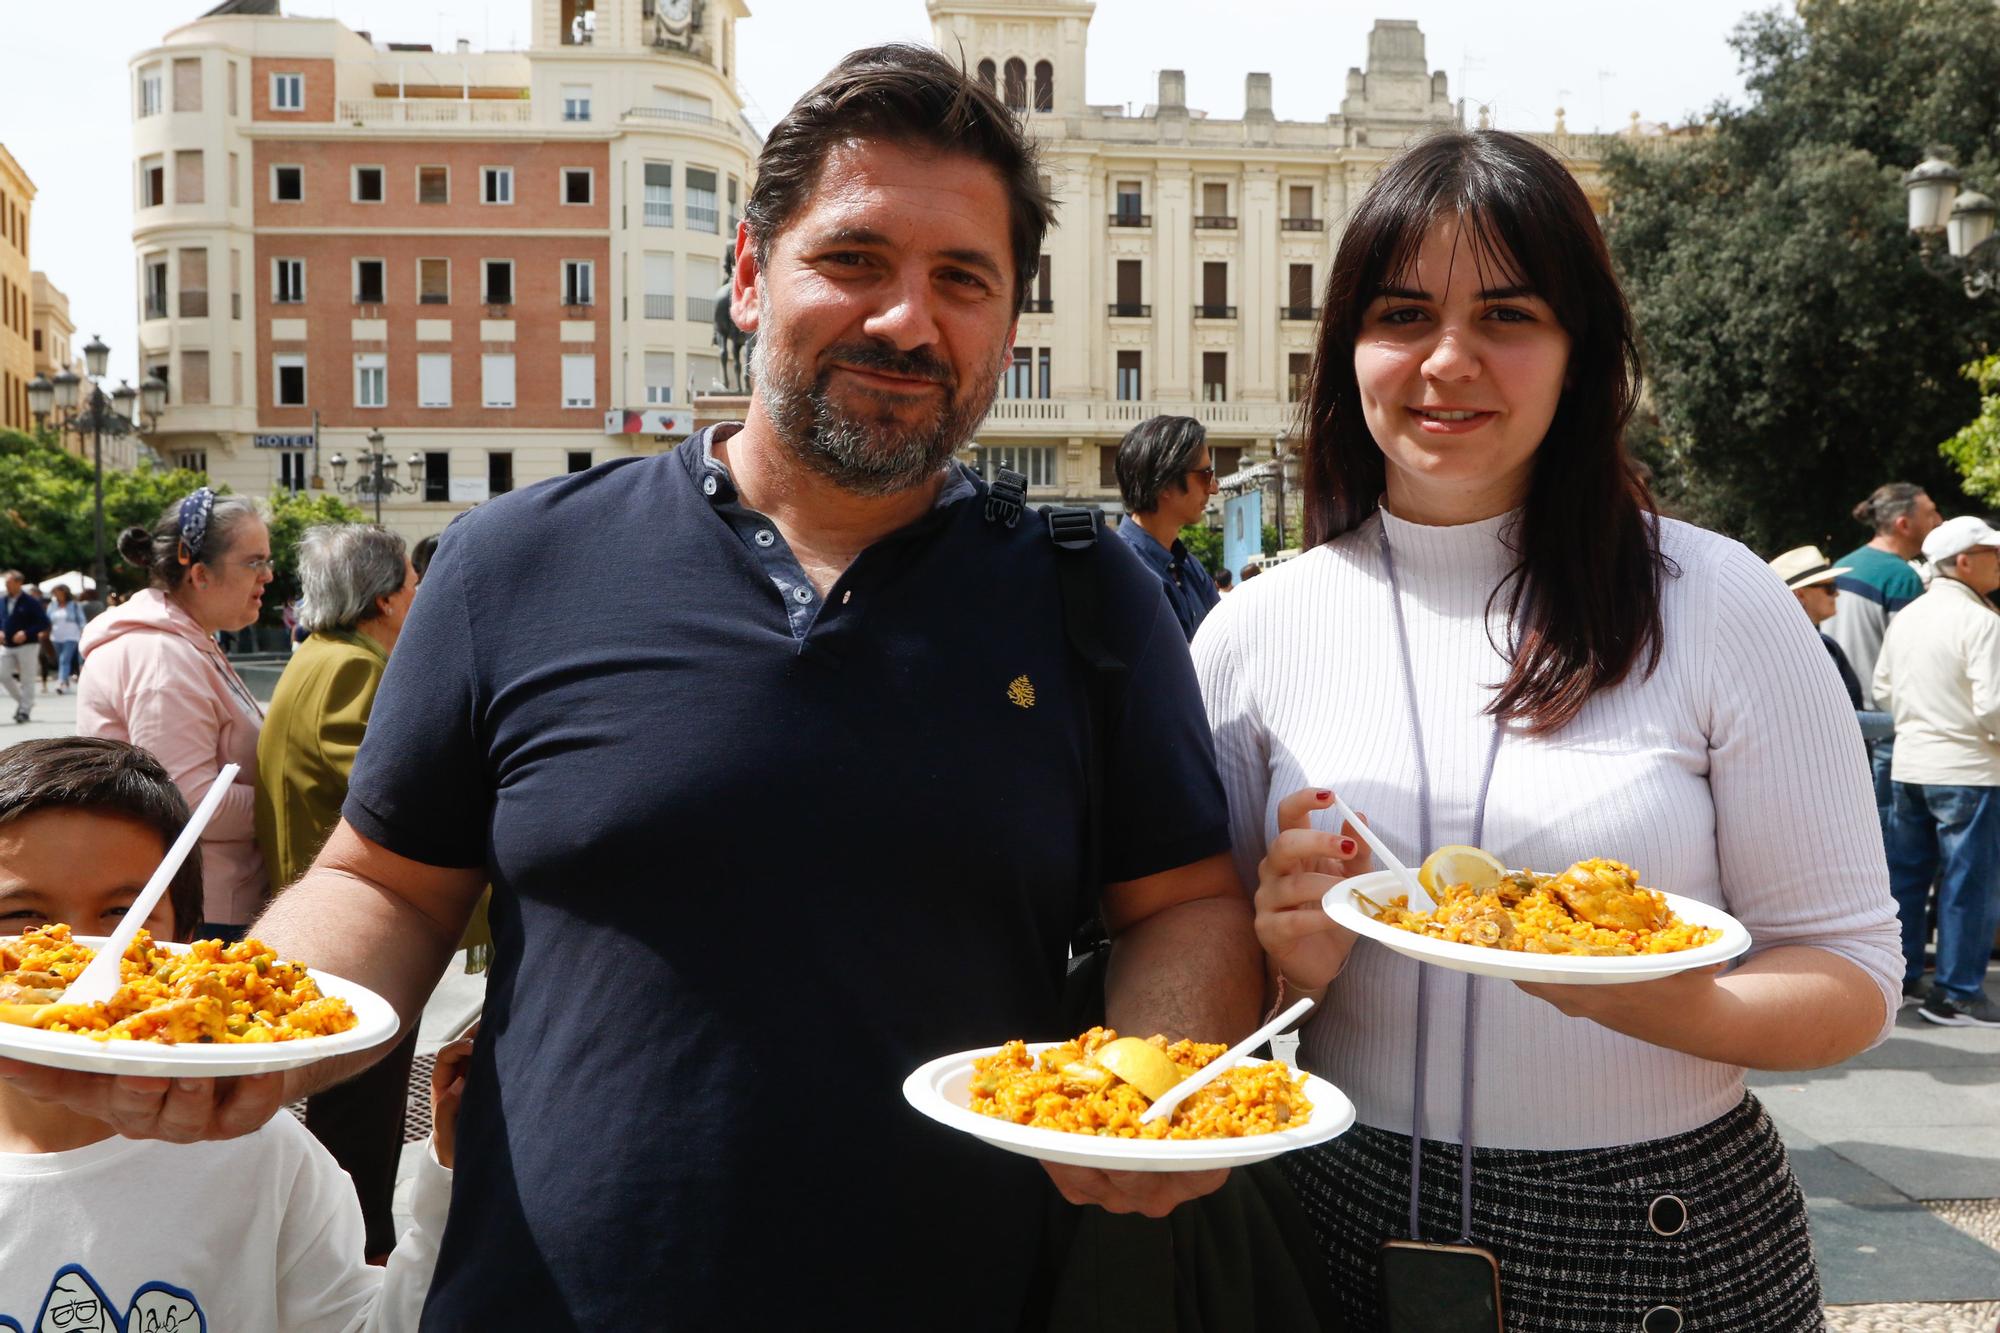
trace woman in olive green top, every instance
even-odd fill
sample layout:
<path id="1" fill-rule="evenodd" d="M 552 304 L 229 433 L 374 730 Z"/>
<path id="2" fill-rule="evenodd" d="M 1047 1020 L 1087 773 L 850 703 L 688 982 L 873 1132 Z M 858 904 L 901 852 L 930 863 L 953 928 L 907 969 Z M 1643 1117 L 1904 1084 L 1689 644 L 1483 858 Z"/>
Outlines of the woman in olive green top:
<path id="1" fill-rule="evenodd" d="M 301 625 L 311 633 L 290 658 L 273 695 L 258 742 L 257 837 L 273 885 L 280 890 L 306 871 L 337 822 L 381 678 L 416 591 L 417 580 L 402 539 L 378 526 L 322 525 L 308 529 L 300 541 Z M 366 1223 L 366 1252 L 372 1261 L 385 1257 L 395 1242 L 392 1202 L 403 1127 L 406 1087 L 417 1037 L 414 1028 L 393 1051 L 357 1078 L 308 1100 L 307 1125 L 354 1180 Z"/>

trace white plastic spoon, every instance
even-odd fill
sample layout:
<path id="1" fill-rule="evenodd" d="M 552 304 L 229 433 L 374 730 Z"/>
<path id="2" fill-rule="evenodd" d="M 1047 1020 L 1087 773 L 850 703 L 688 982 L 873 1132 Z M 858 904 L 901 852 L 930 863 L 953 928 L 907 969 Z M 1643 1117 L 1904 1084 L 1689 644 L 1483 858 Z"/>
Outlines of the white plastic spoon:
<path id="1" fill-rule="evenodd" d="M 1170 1089 L 1139 1117 L 1140 1123 L 1145 1124 L 1170 1116 L 1179 1104 L 1238 1063 L 1243 1057 L 1286 1028 L 1313 1007 L 1315 1001 L 1309 997 L 1301 999 L 1275 1018 L 1199 1070 Z"/>
<path id="2" fill-rule="evenodd" d="M 1422 886 L 1419 880 L 1344 802 L 1336 795 L 1332 810 L 1342 820 L 1353 827 L 1387 869 L 1397 874 L 1404 882 L 1409 898 L 1409 910 L 1418 913 L 1427 913 L 1436 911 L 1436 903 Z"/>
<path id="3" fill-rule="evenodd" d="M 114 930 L 84 970 L 54 1002 L 60 1004 L 93 1004 L 108 1001 L 120 985 L 120 960 L 192 850 L 240 770 L 237 764 L 226 764 L 222 768 L 175 843 Z"/>

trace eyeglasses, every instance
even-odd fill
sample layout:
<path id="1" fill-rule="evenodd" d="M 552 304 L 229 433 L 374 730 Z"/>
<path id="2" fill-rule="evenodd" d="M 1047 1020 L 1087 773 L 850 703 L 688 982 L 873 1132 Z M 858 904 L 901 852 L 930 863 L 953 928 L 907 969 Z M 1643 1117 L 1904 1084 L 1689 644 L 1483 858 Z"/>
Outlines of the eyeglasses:
<path id="1" fill-rule="evenodd" d="M 1190 468 L 1185 475 L 1200 479 L 1204 485 L 1213 483 L 1216 475 L 1216 469 L 1212 466 L 1202 468 Z"/>
<path id="2" fill-rule="evenodd" d="M 256 574 L 275 571 L 275 561 L 270 557 L 254 557 L 236 563 Z"/>

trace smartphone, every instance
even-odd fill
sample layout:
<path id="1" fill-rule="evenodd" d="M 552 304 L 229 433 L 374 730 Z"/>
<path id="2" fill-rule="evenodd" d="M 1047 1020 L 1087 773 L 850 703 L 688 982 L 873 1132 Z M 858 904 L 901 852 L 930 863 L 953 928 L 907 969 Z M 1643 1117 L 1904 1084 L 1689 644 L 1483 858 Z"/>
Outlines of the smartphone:
<path id="1" fill-rule="evenodd" d="M 1498 1258 L 1490 1251 L 1481 1247 L 1391 1240 L 1381 1248 L 1382 1296 L 1386 1333 L 1502 1333 Z"/>

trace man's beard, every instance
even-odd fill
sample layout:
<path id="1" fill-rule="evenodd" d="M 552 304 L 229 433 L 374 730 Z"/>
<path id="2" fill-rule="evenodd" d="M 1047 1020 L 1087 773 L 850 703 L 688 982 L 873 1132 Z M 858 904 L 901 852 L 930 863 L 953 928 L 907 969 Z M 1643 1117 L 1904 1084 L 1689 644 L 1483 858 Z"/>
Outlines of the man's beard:
<path id="1" fill-rule="evenodd" d="M 854 495 L 878 497 L 899 493 L 928 481 L 970 440 L 998 391 L 999 363 L 984 388 L 961 396 L 953 368 L 922 347 L 904 353 L 876 339 L 829 346 L 821 357 L 824 368 L 810 377 L 773 349 L 774 338 L 760 337 L 753 348 L 751 364 L 754 388 L 782 443 L 813 472 Z M 832 402 L 827 388 L 835 364 L 924 379 L 940 386 L 942 402 L 916 425 L 902 425 L 896 413 L 907 408 L 906 395 L 874 412 L 867 410 L 868 392 L 859 390 L 860 407 L 843 411 Z M 762 325 L 772 330 L 767 303 Z"/>

